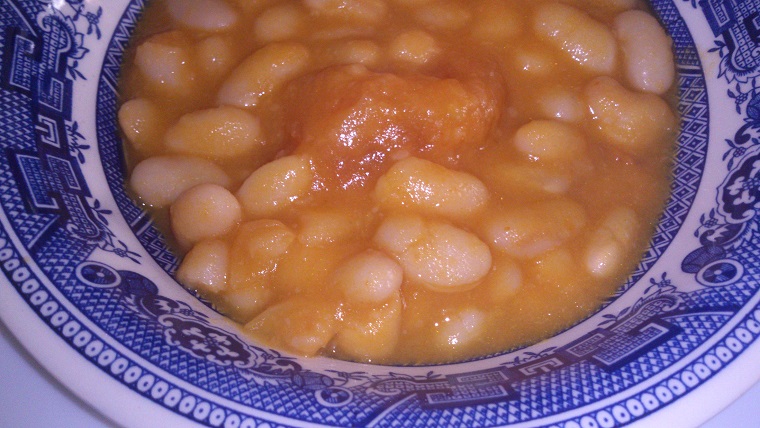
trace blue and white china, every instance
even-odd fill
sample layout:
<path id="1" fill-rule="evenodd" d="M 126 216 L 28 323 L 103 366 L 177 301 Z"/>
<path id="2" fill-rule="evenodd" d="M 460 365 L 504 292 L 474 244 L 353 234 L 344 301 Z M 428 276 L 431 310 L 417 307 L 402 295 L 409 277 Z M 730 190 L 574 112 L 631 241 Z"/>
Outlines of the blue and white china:
<path id="1" fill-rule="evenodd" d="M 607 427 L 642 424 L 649 426 L 694 426 L 702 423 L 758 380 L 760 372 L 760 201 L 760 0 L 656 0 L 652 6 L 673 39 L 676 49 L 681 126 L 670 198 L 646 253 L 633 275 L 601 309 L 574 327 L 532 346 L 468 362 L 421 367 L 394 367 L 353 363 L 321 358 L 301 359 L 258 345 L 172 278 L 178 263 L 149 217 L 125 193 L 125 164 L 116 118 L 120 60 L 145 3 L 141 0 L 5 0 L 0 3 L 0 247 L 0 318 L 33 356 L 79 396 L 118 423 L 127 426 L 205 426 L 242 427 L 324 425 L 340 427 L 483 426 Z"/>

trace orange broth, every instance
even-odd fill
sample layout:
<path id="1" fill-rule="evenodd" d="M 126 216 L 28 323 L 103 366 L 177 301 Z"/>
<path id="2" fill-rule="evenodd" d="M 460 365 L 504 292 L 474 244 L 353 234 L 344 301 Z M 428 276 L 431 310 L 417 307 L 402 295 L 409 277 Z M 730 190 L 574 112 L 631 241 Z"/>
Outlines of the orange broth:
<path id="1" fill-rule="evenodd" d="M 620 286 L 639 261 L 669 192 L 669 171 L 677 128 L 674 87 L 653 94 L 632 85 L 616 18 L 628 10 L 648 10 L 642 2 L 577 0 L 558 6 L 552 1 L 449 0 L 274 1 L 215 0 L 207 18 L 177 1 L 155 0 L 147 9 L 124 60 L 119 118 L 125 137 L 133 193 L 159 221 L 183 260 L 177 279 L 204 296 L 257 340 L 288 352 L 386 364 L 425 364 L 457 361 L 491 354 L 539 341 L 589 316 Z M 600 52 L 594 30 L 613 34 L 612 58 Z M 565 18 L 588 35 L 569 33 L 555 19 Z M 205 185 L 209 188 L 190 198 L 190 189 Z"/>

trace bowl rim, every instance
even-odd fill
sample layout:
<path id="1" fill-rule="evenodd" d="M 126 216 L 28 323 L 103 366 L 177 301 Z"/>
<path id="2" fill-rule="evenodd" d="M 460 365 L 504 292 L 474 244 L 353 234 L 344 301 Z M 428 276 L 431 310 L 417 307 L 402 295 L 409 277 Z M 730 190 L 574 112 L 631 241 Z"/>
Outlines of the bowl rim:
<path id="1" fill-rule="evenodd" d="M 106 414 L 131 419 L 136 416 L 129 406 L 124 406 L 124 400 L 117 404 L 105 398 L 109 390 L 125 388 L 124 384 L 109 376 L 96 366 L 76 357 L 82 357 L 78 351 L 73 352 L 70 346 L 32 311 L 27 310 L 29 305 L 16 291 L 7 277 L 1 277 L 0 282 L 0 318 L 18 340 L 48 370 L 66 386 L 72 389 L 78 395 L 98 409 L 107 409 Z M 748 368 L 752 368 L 750 361 L 758 356 L 760 346 L 755 339 L 751 345 L 745 348 L 739 355 L 720 371 L 720 376 L 713 376 L 699 387 L 688 392 L 689 400 L 677 400 L 668 406 L 675 408 L 690 408 L 685 403 L 692 400 L 700 402 L 700 408 L 717 407 L 721 408 L 738 396 L 760 377 L 760 372 L 756 373 L 754 378 L 746 375 Z M 722 394 L 719 400 L 707 392 L 706 384 L 712 385 L 733 386 L 730 390 L 737 394 Z M 166 418 L 169 413 L 172 419 L 178 418 L 176 422 L 187 422 L 191 421 L 161 406 L 150 406 L 149 414 L 154 411 L 153 407 L 162 409 L 155 411 L 156 417 Z M 665 421 L 674 421 L 674 416 L 669 416 L 673 411 L 655 411 L 644 419 L 648 421 L 660 418 Z M 70 363 L 78 369 L 74 371 L 59 370 L 61 361 L 59 357 L 65 354 L 74 358 Z M 132 406 L 144 406 L 144 396 L 137 394 L 130 394 L 128 400 Z M 736 384 L 723 375 L 724 371 L 733 375 L 741 373 L 746 376 L 738 376 L 742 381 L 741 388 L 735 389 Z M 86 388 L 81 376 L 71 373 L 88 372 Z M 48 348 L 44 348 L 34 339 L 38 336 L 47 338 L 43 341 Z M 686 412 L 697 423 L 697 412 Z M 445 366 L 448 367 L 472 363 L 465 362 Z M 90 379 L 98 381 L 97 385 L 91 384 Z M 68 6 L 79 2 L 72 0 Z M 684 422 L 684 418 L 680 418 L 678 422 Z M 711 414 L 701 419 L 706 420 Z M 139 423 L 146 423 L 141 418 Z M 19 323 L 20 319 L 25 326 Z M 55 352 L 49 353 L 52 348 Z"/>

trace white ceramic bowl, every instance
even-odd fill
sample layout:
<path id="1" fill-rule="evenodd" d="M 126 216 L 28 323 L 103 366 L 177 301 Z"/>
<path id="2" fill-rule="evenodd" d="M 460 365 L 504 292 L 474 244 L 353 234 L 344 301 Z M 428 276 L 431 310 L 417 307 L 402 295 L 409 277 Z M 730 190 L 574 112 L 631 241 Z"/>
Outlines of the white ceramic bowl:
<path id="1" fill-rule="evenodd" d="M 117 85 L 121 55 L 142 9 L 143 1 L 113 0 L 8 0 L 0 4 L 0 92 L 0 196 L 0 317 L 22 344 L 70 389 L 115 421 L 126 426 L 163 426 L 200 425 L 234 427 L 321 424 L 336 426 L 505 426 L 607 427 L 639 423 L 655 426 L 693 426 L 706 420 L 757 380 L 760 325 L 760 249 L 756 215 L 760 200 L 760 106 L 758 43 L 760 39 L 760 1 L 722 2 L 675 0 L 653 1 L 653 7 L 672 36 L 676 47 L 682 123 L 671 196 L 648 251 L 633 275 L 601 310 L 576 326 L 538 344 L 501 355 L 458 364 L 417 367 L 372 366 L 320 358 L 299 359 L 257 345 L 171 278 L 177 262 L 146 214 L 134 205 L 124 191 L 124 162 L 116 125 Z"/>

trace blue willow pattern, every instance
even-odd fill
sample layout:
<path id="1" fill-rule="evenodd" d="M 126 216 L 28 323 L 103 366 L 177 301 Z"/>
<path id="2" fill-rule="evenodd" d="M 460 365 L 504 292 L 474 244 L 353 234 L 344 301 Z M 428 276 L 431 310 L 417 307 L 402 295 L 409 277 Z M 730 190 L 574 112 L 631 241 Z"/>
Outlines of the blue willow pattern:
<path id="1" fill-rule="evenodd" d="M 462 369 L 369 367 L 365 370 L 343 371 L 294 358 L 248 343 L 188 293 L 167 295 L 142 271 L 146 262 L 123 233 L 110 226 L 119 214 L 163 274 L 172 274 L 178 264 L 152 222 L 124 193 L 124 162 L 116 126 L 116 93 L 121 55 L 143 7 L 142 1 L 129 2 L 111 37 L 99 76 L 84 73 L 80 62 L 91 54 L 87 43 L 109 36 L 100 23 L 104 10 L 81 0 L 68 0 L 61 8 L 48 1 L 12 0 L 0 3 L 0 18 L 6 26 L 1 38 L 0 91 L 3 156 L 0 161 L 2 215 L 7 225 L 0 232 L 0 268 L 33 311 L 81 356 L 147 400 L 208 426 L 255 426 L 269 422 L 266 413 L 299 421 L 345 426 L 479 425 L 493 426 L 552 418 L 549 426 L 624 425 L 662 408 L 702 384 L 735 358 L 760 334 L 760 325 L 752 313 L 735 320 L 734 315 L 756 294 L 760 253 L 756 211 L 760 194 L 760 99 L 755 82 L 760 74 L 748 51 L 759 38 L 758 1 L 679 1 L 706 18 L 716 38 L 713 54 L 721 57 L 720 77 L 733 85 L 728 94 L 745 123 L 727 143 L 725 179 L 716 190 L 715 203 L 694 233 L 700 245 L 683 259 L 680 272 L 653 272 L 653 267 L 678 233 L 694 201 L 703 174 L 709 124 L 705 80 L 698 55 L 676 3 L 656 0 L 653 6 L 676 43 L 682 123 L 672 196 L 642 263 L 616 297 L 629 292 L 641 293 L 634 305 L 612 312 L 612 301 L 597 314 L 598 326 L 568 342 L 519 350 L 463 364 Z M 96 137 L 85 131 L 72 108 L 75 85 L 97 78 Z M 97 198 L 85 178 L 101 167 L 116 206 Z M 700 355 L 690 354 L 731 321 L 737 326 Z M 692 275 L 698 286 L 683 292 L 684 273 Z M 686 368 L 672 375 L 662 372 L 683 359 Z M 116 348 L 116 342 L 151 364 L 130 358 Z M 659 381 L 632 394 L 626 389 L 652 379 Z M 96 252 L 110 253 L 112 264 L 94 260 Z M 249 413 L 227 406 L 225 399 L 251 408 Z M 30 264 L 46 267 L 45 278 L 39 277 Z M 110 334 L 100 338 L 91 325 Z M 614 396 L 605 406 L 594 403 Z M 576 416 L 562 416 L 573 409 Z"/>

